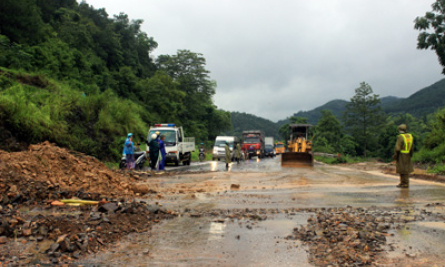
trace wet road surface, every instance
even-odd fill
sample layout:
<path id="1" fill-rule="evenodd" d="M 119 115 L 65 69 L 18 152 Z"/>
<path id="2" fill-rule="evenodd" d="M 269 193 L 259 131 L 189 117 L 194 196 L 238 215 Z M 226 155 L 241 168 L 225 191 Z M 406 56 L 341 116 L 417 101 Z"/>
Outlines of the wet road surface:
<path id="1" fill-rule="evenodd" d="M 158 202 L 166 208 L 179 212 L 178 217 L 155 226 L 151 232 L 129 236 L 108 250 L 79 263 L 85 266 L 118 266 L 123 264 L 129 266 L 312 266 L 308 260 L 308 247 L 300 241 L 285 239 L 294 229 L 307 224 L 308 219 L 321 210 L 334 210 L 339 212 L 352 207 L 372 210 L 387 209 L 393 216 L 404 216 L 404 224 L 391 230 L 387 238 L 387 251 L 374 262 L 374 266 L 444 266 L 445 234 L 444 206 L 445 202 L 445 185 L 411 179 L 410 190 L 396 188 L 399 179 L 395 176 L 382 174 L 377 171 L 363 171 L 342 167 L 317 164 L 312 168 L 280 168 L 280 157 L 271 159 L 254 160 L 231 164 L 229 171 L 225 171 L 225 164 L 221 162 L 194 163 L 190 166 L 167 167 L 167 171 L 184 171 L 188 173 L 162 177 L 150 177 L 145 182 L 158 193 L 142 197 L 150 203 Z M 410 218 L 427 218 L 420 222 Z"/>

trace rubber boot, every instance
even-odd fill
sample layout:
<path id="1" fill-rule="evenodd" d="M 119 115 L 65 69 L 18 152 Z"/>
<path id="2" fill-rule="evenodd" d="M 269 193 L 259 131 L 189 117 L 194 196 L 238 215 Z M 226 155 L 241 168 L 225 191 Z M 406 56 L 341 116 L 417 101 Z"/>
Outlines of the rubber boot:
<path id="1" fill-rule="evenodd" d="M 409 174 L 400 174 L 400 184 L 396 186 L 398 187 L 401 188 L 408 188 L 409 186 Z"/>

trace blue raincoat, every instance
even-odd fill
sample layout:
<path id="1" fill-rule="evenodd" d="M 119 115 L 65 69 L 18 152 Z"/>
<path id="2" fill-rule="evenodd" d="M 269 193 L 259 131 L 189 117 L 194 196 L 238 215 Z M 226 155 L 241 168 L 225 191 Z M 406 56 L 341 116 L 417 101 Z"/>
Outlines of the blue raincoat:
<path id="1" fill-rule="evenodd" d="M 164 170 L 165 168 L 165 159 L 166 155 L 165 144 L 163 140 L 159 140 L 160 154 L 162 158 L 162 159 L 159 163 L 159 170 Z"/>

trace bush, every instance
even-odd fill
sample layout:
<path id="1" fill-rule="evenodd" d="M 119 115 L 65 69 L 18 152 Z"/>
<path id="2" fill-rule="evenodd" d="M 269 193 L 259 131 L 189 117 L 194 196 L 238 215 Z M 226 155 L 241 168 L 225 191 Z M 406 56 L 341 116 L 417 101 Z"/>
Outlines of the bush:
<path id="1" fill-rule="evenodd" d="M 135 139 L 144 140 L 148 131 L 148 123 L 150 116 L 141 106 L 131 101 L 119 98 L 115 93 L 108 91 L 87 95 L 80 91 L 49 81 L 45 87 L 36 87 L 18 82 L 17 75 L 10 73 L 10 85 L 0 91 L 0 126 L 7 129 L 16 140 L 30 144 L 48 140 L 62 146 L 91 155 L 104 160 L 118 160 L 122 153 L 123 143 L 128 132 L 135 134 Z M 26 80 L 37 80 L 30 76 Z"/>

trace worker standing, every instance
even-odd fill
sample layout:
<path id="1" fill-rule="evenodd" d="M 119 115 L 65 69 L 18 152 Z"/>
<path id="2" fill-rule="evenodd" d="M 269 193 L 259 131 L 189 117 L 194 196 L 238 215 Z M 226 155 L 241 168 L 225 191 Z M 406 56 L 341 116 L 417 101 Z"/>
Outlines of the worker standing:
<path id="1" fill-rule="evenodd" d="M 127 170 L 134 169 L 135 165 L 134 154 L 134 144 L 132 140 L 133 133 L 129 133 L 127 136 L 127 138 L 124 145 L 124 149 L 123 153 L 125 154 L 126 158 L 126 164 Z"/>
<path id="2" fill-rule="evenodd" d="M 149 143 L 149 149 L 150 165 L 152 170 L 155 170 L 156 168 L 156 164 L 158 160 L 160 147 L 157 141 L 157 136 L 156 134 L 152 134 L 151 137 L 151 139 Z"/>
<path id="3" fill-rule="evenodd" d="M 229 164 L 231 163 L 231 154 L 229 146 L 229 144 L 230 143 L 226 142 L 225 147 L 225 156 L 226 170 L 230 169 L 229 168 Z"/>
<path id="4" fill-rule="evenodd" d="M 165 141 L 165 135 L 161 135 L 159 142 L 160 154 L 159 161 L 160 159 L 159 166 L 159 170 L 164 170 L 165 168 L 165 159 L 166 155 L 165 144 L 164 139 Z"/>
<path id="5" fill-rule="evenodd" d="M 241 148 L 240 143 L 237 143 L 236 148 L 236 152 L 235 152 L 236 154 L 235 155 L 237 163 L 239 164 L 241 156 Z"/>
<path id="6" fill-rule="evenodd" d="M 413 138 L 411 134 L 407 133 L 407 127 L 404 123 L 398 126 L 399 136 L 398 134 L 393 157 L 396 161 L 396 171 L 400 176 L 400 184 L 397 185 L 397 187 L 402 188 L 409 188 L 409 173 L 413 173 L 413 164 L 411 160 L 413 153 Z"/>

